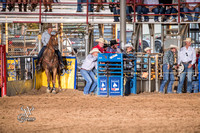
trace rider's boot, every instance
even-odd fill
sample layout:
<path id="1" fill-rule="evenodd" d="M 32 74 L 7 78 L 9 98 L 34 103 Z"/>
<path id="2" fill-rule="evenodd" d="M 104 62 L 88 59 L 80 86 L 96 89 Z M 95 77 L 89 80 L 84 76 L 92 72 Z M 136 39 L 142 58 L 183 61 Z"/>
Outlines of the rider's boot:
<path id="1" fill-rule="evenodd" d="M 61 61 L 60 63 L 60 70 L 64 69 L 65 67 L 65 66 Z"/>

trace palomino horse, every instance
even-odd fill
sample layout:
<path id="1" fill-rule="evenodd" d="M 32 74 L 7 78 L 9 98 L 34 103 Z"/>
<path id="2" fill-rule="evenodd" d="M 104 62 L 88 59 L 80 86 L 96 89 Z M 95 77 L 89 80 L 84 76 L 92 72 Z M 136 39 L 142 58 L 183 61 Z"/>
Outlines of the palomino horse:
<path id="1" fill-rule="evenodd" d="M 60 73 L 59 67 L 59 63 L 58 56 L 55 52 L 54 46 L 55 48 L 58 44 L 57 34 L 55 35 L 51 35 L 51 36 L 48 43 L 46 48 L 40 61 L 41 61 L 42 65 L 42 67 L 45 71 L 47 78 L 48 85 L 47 92 L 47 93 L 51 93 L 56 94 L 55 81 L 56 83 L 56 76 L 58 73 L 58 77 L 57 77 L 59 85 L 59 90 L 60 88 L 59 72 Z M 53 86 L 52 91 L 50 87 L 51 72 L 53 73 L 53 77 L 52 80 Z"/>

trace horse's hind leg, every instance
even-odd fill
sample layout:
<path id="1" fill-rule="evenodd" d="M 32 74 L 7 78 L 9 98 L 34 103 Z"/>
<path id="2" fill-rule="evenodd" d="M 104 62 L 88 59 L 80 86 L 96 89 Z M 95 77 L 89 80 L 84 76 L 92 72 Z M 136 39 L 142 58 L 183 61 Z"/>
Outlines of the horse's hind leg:
<path id="1" fill-rule="evenodd" d="M 46 68 L 45 71 L 47 78 L 48 85 L 47 89 L 47 93 L 51 93 L 50 82 L 50 73 Z"/>
<path id="2" fill-rule="evenodd" d="M 53 69 L 53 81 L 52 79 L 53 86 L 52 93 L 55 94 L 56 94 L 55 82 L 56 82 L 57 69 Z"/>

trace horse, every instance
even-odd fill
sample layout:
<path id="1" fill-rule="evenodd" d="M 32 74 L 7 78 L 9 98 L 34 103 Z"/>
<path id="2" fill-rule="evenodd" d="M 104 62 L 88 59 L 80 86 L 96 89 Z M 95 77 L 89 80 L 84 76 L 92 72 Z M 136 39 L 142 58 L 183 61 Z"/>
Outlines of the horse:
<path id="1" fill-rule="evenodd" d="M 57 79 L 59 84 L 59 91 L 60 89 L 60 82 L 59 78 L 60 80 L 59 73 L 60 73 L 59 64 L 58 56 L 55 51 L 54 46 L 55 48 L 58 44 L 57 34 L 55 35 L 51 35 L 51 36 L 43 54 L 40 61 L 42 63 L 42 67 L 45 71 L 47 78 L 48 85 L 47 89 L 47 93 L 51 93 L 51 91 L 54 94 L 58 93 L 56 91 L 55 85 L 56 79 L 56 75 L 58 75 Z M 51 90 L 50 85 L 51 73 L 53 73 L 52 84 L 53 82 L 53 87 Z"/>

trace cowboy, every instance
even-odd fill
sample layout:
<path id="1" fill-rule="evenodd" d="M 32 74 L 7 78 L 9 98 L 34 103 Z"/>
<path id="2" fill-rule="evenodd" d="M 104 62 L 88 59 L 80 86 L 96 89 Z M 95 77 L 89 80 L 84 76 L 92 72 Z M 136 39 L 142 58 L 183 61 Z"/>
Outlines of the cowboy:
<path id="1" fill-rule="evenodd" d="M 134 50 L 134 47 L 130 44 L 129 43 L 125 45 L 124 48 L 123 57 L 126 58 L 130 58 L 130 56 L 128 55 L 133 54 Z M 125 76 L 124 75 L 125 83 L 125 95 L 129 95 L 130 93 L 130 83 L 132 78 L 130 73 L 126 73 L 128 74 Z M 134 67 L 132 61 L 128 61 L 126 65 L 126 70 L 132 70 L 130 69 Z"/>
<path id="2" fill-rule="evenodd" d="M 41 63 L 39 62 L 41 62 L 40 59 L 42 57 L 43 53 L 45 50 L 46 46 L 48 43 L 51 36 L 51 33 L 54 27 L 53 28 L 52 24 L 48 24 L 47 29 L 42 35 L 42 39 L 41 39 L 43 46 L 38 55 L 38 59 L 36 65 L 37 63 L 37 68 L 39 71 Z M 61 69 L 65 68 L 64 67 L 64 66 L 61 54 L 59 50 L 57 49 L 54 51 L 57 53 L 59 61 L 60 61 Z"/>
<path id="3" fill-rule="evenodd" d="M 178 48 L 177 46 L 171 44 L 169 48 L 170 49 L 166 51 L 163 58 L 163 80 L 160 87 L 160 91 L 158 92 L 162 93 L 164 92 L 164 88 L 169 79 L 170 76 L 170 80 L 167 88 L 167 93 L 169 93 L 167 94 L 172 93 L 172 87 L 175 79 L 174 78 L 174 74 L 172 69 L 174 64 L 174 56 Z"/>
<path id="4" fill-rule="evenodd" d="M 105 51 L 103 47 L 104 47 L 105 40 L 102 38 L 100 38 L 94 41 L 99 43 L 91 49 L 98 48 L 101 53 L 105 53 Z"/>
<path id="5" fill-rule="evenodd" d="M 143 56 L 147 57 L 151 54 L 151 50 L 153 50 L 149 47 L 147 47 L 143 50 L 147 53 Z M 148 63 L 148 58 L 144 58 L 144 63 Z M 155 63 L 155 60 L 151 58 L 151 63 Z M 148 65 L 144 65 L 145 70 L 146 69 Z"/>
<path id="6" fill-rule="evenodd" d="M 110 47 L 108 47 L 106 52 L 109 53 L 121 53 L 121 50 L 118 48 L 119 42 L 118 42 L 115 40 L 111 40 L 110 43 Z"/>
<path id="7" fill-rule="evenodd" d="M 22 2 L 24 7 L 24 12 L 27 12 L 27 2 L 28 4 L 27 0 L 18 0 L 19 12 L 22 12 Z"/>
<path id="8" fill-rule="evenodd" d="M 184 65 L 184 69 L 180 76 L 177 92 L 179 94 L 183 93 L 182 92 L 183 84 L 185 79 L 186 73 L 187 75 L 187 93 L 191 93 L 192 87 L 192 81 L 193 71 L 193 67 L 191 67 L 195 64 L 196 60 L 196 53 L 195 49 L 191 47 L 191 44 L 194 43 L 191 39 L 192 38 L 185 38 L 187 39 L 183 41 L 187 44 L 183 47 L 182 47 L 178 55 L 178 64 L 177 66 L 178 68 L 181 63 Z"/>
<path id="9" fill-rule="evenodd" d="M 93 71 L 97 65 L 97 59 L 98 53 L 100 53 L 99 49 L 97 48 L 95 48 L 91 50 L 89 55 L 87 56 L 82 65 L 81 68 L 80 72 L 82 76 L 83 76 L 86 81 L 86 86 L 84 88 L 84 95 L 88 95 L 92 93 L 90 92 L 94 92 L 96 91 L 97 83 L 97 78 L 96 80 L 95 75 Z"/>

